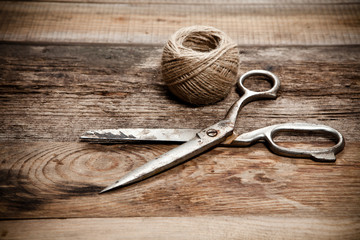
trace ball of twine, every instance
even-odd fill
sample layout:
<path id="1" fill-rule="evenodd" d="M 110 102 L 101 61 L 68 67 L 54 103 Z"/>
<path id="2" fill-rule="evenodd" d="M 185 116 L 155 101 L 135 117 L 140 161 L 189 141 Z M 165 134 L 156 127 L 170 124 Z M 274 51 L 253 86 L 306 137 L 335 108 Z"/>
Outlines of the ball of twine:
<path id="1" fill-rule="evenodd" d="M 237 46 L 225 33 L 215 28 L 206 26 L 193 26 L 183 28 L 179 30 L 171 36 L 163 50 L 162 61 L 162 77 L 171 92 L 179 98 L 186 102 L 197 105 L 212 104 L 226 97 L 235 83 L 237 78 L 239 63 L 239 56 Z"/>

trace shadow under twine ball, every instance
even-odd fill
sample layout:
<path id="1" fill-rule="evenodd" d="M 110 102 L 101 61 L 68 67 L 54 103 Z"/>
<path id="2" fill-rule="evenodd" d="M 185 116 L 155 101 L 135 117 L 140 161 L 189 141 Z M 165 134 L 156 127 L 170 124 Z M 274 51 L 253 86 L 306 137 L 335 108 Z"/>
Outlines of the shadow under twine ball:
<path id="1" fill-rule="evenodd" d="M 163 50 L 161 72 L 162 70 L 162 77 L 171 92 L 185 102 L 196 105 L 205 105 L 217 102 L 225 98 L 231 90 L 232 86 L 236 83 L 239 65 L 239 55 L 236 43 L 229 38 L 225 33 L 215 28 L 206 26 L 192 26 L 183 28 L 173 34 L 168 41 Z"/>

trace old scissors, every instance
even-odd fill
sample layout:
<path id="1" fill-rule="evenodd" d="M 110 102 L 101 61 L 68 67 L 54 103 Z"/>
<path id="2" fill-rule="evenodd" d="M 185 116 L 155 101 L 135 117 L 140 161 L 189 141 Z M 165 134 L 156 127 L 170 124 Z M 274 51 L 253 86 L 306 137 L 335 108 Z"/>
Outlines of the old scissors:
<path id="1" fill-rule="evenodd" d="M 171 150 L 123 176 L 123 177 L 100 192 L 101 193 L 108 191 L 115 188 L 125 186 L 145 179 L 164 171 L 188 160 L 217 145 L 247 146 L 261 140 L 266 141 L 270 149 L 275 153 L 279 155 L 294 157 L 302 157 L 311 158 L 317 161 L 336 161 L 335 155 L 344 148 L 344 138 L 338 131 L 328 126 L 322 125 L 303 123 L 293 123 L 279 124 L 266 127 L 247 133 L 237 135 L 234 131 L 235 124 L 240 110 L 249 102 L 262 99 L 275 99 L 277 92 L 280 87 L 280 80 L 271 72 L 263 70 L 253 70 L 246 73 L 239 78 L 237 85 L 242 92 L 241 98 L 234 103 L 227 113 L 224 119 L 211 126 L 199 131 L 190 129 L 110 129 L 91 131 L 86 132 L 80 139 L 84 141 L 105 142 L 138 141 L 169 141 L 186 142 Z M 333 146 L 329 148 L 316 150 L 302 150 L 285 148 L 276 144 L 273 139 L 274 135 L 283 131 L 303 131 L 327 133 L 335 137 L 337 143 Z M 244 85 L 244 80 L 255 75 L 262 75 L 267 77 L 272 85 L 271 89 L 265 91 L 257 92 L 247 89 Z"/>

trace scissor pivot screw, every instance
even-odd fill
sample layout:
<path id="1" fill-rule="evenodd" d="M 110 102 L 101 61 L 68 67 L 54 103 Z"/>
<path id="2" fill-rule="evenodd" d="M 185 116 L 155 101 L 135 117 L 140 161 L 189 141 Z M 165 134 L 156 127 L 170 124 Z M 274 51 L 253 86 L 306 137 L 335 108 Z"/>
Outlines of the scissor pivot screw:
<path id="1" fill-rule="evenodd" d="M 218 131 L 214 129 L 211 129 L 207 130 L 206 134 L 210 137 L 215 137 L 218 133 Z"/>

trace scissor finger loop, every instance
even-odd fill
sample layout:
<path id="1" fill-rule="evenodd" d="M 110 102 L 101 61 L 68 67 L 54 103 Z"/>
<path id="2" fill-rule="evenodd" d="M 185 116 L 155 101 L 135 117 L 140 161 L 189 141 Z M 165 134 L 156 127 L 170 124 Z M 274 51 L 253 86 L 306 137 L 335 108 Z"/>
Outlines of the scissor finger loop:
<path id="1" fill-rule="evenodd" d="M 335 154 L 336 154 L 342 151 L 345 145 L 345 140 L 341 133 L 335 129 L 325 125 L 321 125 L 317 124 L 296 122 L 297 123 L 286 123 L 273 125 L 251 131 L 240 135 L 230 143 L 234 146 L 248 146 L 253 144 L 261 140 L 265 141 L 272 152 L 276 153 L 278 155 L 290 157 L 301 157 L 310 158 L 316 161 L 328 162 L 332 162 L 336 160 Z M 330 136 L 335 138 L 335 145 L 331 146 L 331 147 L 313 150 L 307 149 L 288 148 L 284 147 L 278 145 L 274 140 L 277 134 L 283 132 L 291 132 L 294 136 L 300 132 L 307 132 L 311 134 L 321 133 L 326 135 L 326 137 Z"/>
<path id="2" fill-rule="evenodd" d="M 280 87 L 280 81 L 278 77 L 272 73 L 268 71 L 264 70 L 251 70 L 242 75 L 239 79 L 237 86 L 243 93 L 242 97 L 236 102 L 232 106 L 229 110 L 225 118 L 225 120 L 229 121 L 235 125 L 236 120 L 241 108 L 248 103 L 252 101 L 263 99 L 274 99 L 277 97 L 277 93 Z M 262 75 L 268 77 L 272 84 L 272 88 L 266 91 L 260 91 L 258 92 L 250 90 L 243 85 L 244 81 L 248 78 L 252 76 L 257 76 Z"/>
<path id="3" fill-rule="evenodd" d="M 331 162 L 336 160 L 335 154 L 336 154 L 343 150 L 345 144 L 344 139 L 340 132 L 328 126 L 305 123 L 289 123 L 285 124 L 274 125 L 271 129 L 270 127 L 265 134 L 269 143 L 269 147 L 274 153 L 285 156 L 294 157 L 305 157 L 314 159 L 316 161 Z M 281 132 L 285 131 L 295 132 L 304 131 L 311 132 L 316 133 L 316 132 L 328 134 L 336 138 L 336 144 L 333 146 L 328 148 L 315 150 L 300 149 L 286 148 L 278 145 L 274 140 L 274 136 Z"/>
<path id="4" fill-rule="evenodd" d="M 276 75 L 268 71 L 264 70 L 252 70 L 247 72 L 240 77 L 238 83 L 237 81 L 238 88 L 240 88 L 244 93 L 245 94 L 249 96 L 256 96 L 256 99 L 265 98 L 276 98 L 276 96 L 277 92 L 280 87 L 280 81 Z M 270 81 L 272 85 L 272 88 L 268 90 L 264 91 L 253 91 L 249 89 L 244 86 L 244 81 L 250 77 L 253 76 L 260 76 L 258 75 L 262 75 L 267 77 Z"/>

